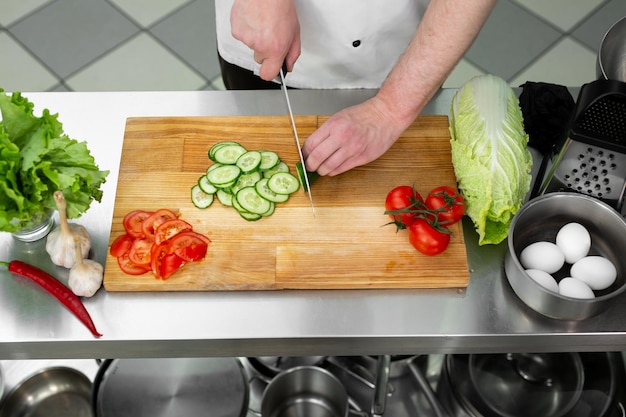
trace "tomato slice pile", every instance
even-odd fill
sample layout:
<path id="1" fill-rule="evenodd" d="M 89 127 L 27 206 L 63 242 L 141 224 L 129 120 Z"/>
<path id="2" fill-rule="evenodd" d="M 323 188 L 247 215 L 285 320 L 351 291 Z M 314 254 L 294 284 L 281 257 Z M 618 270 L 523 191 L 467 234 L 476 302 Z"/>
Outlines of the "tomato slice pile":
<path id="1" fill-rule="evenodd" d="M 392 220 L 391 224 L 395 224 L 398 230 L 407 228 L 409 232 L 409 240 L 416 250 L 427 255 L 436 255 L 445 251 L 450 241 L 451 233 L 447 227 L 457 222 L 463 217 L 465 210 L 464 198 L 454 189 L 448 186 L 440 186 L 431 190 L 424 199 L 413 186 L 402 185 L 392 189 L 387 195 L 385 203 L 386 212 Z"/>
<path id="2" fill-rule="evenodd" d="M 167 209 L 160 209 L 155 211 L 134 210 L 126 214 L 123 221 L 125 233 L 114 240 L 110 248 L 110 254 L 117 258 L 118 264 L 123 272 L 132 275 L 140 275 L 152 271 L 156 278 L 164 280 L 168 278 L 185 264 L 202 260 L 206 255 L 210 241 L 208 237 L 194 231 L 189 223 L 181 219 L 173 212 Z"/>

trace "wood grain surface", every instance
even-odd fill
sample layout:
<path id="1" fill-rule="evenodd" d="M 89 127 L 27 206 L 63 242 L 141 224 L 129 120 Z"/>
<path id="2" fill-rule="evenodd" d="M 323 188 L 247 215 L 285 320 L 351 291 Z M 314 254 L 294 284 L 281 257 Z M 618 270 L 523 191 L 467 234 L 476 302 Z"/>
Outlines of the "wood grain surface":
<path id="1" fill-rule="evenodd" d="M 311 188 L 317 215 L 313 217 L 307 195 L 300 189 L 286 203 L 278 204 L 273 215 L 255 222 L 246 221 L 233 209 L 222 206 L 217 200 L 206 210 L 196 209 L 190 201 L 190 189 L 211 163 L 206 154 L 210 147 L 218 141 L 237 141 L 249 149 L 268 149 L 276 152 L 294 171 L 298 156 L 288 116 L 228 117 L 189 117 L 131 118 L 127 120 L 110 238 L 111 242 L 123 232 L 122 218 L 133 209 L 154 210 L 164 207 L 178 210 L 182 219 L 191 223 L 196 231 L 206 234 L 212 240 L 207 257 L 201 262 L 187 264 L 167 280 L 155 279 L 151 273 L 139 276 L 125 275 L 118 267 L 116 259 L 108 254 L 103 285 L 109 291 L 175 291 L 403 288 L 443 288 L 466 287 L 470 281 L 462 227 L 458 224 L 451 227 L 453 235 L 449 247 L 443 254 L 431 257 L 420 254 L 409 244 L 407 230 L 397 232 L 384 213 L 384 201 L 389 190 L 396 186 L 413 184 L 423 196 L 437 185 L 457 186 L 451 162 L 447 116 L 420 116 L 384 156 L 373 162 L 338 176 L 319 178 Z M 302 141 L 326 120 L 328 116 L 296 116 L 296 124 Z"/>

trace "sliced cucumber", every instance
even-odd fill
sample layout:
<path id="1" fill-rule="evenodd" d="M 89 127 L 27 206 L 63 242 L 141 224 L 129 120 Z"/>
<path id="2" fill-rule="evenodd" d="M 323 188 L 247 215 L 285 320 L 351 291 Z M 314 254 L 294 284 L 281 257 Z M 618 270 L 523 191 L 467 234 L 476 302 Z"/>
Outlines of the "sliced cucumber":
<path id="1" fill-rule="evenodd" d="M 268 186 L 270 190 L 277 194 L 291 194 L 298 190 L 300 186 L 299 180 L 295 176 L 290 173 L 278 172 L 268 179 Z"/>
<path id="2" fill-rule="evenodd" d="M 241 217 L 248 221 L 256 221 L 262 218 L 262 215 L 257 214 L 244 211 L 240 211 L 237 213 L 239 213 Z"/>
<path id="3" fill-rule="evenodd" d="M 233 195 L 229 192 L 226 191 L 222 189 L 218 189 L 218 190 L 215 194 L 222 205 L 229 207 L 233 207 Z"/>
<path id="4" fill-rule="evenodd" d="M 271 202 L 265 199 L 259 195 L 256 191 L 254 187 L 245 187 L 238 191 L 235 197 L 240 207 L 249 212 L 261 215 L 269 211 L 271 207 Z"/>
<path id="5" fill-rule="evenodd" d="M 215 161 L 222 164 L 235 164 L 238 158 L 242 155 L 247 152 L 246 148 L 238 144 L 226 144 L 218 147 L 213 156 Z"/>
<path id="6" fill-rule="evenodd" d="M 270 202 L 270 209 L 266 212 L 261 215 L 263 217 L 268 217 L 272 215 L 274 213 L 276 204 L 274 202 Z"/>
<path id="7" fill-rule="evenodd" d="M 280 160 L 279 155 L 272 151 L 265 150 L 260 152 L 261 156 L 261 162 L 258 169 L 266 171 L 273 168 L 279 164 Z"/>
<path id="8" fill-rule="evenodd" d="M 238 142 L 230 141 L 222 141 L 212 145 L 207 154 L 212 163 L 207 169 L 205 175 L 201 176 L 191 190 L 192 203 L 199 208 L 206 208 L 210 206 L 216 197 L 223 206 L 235 208 L 242 217 L 250 222 L 273 214 L 276 208 L 276 204 L 286 202 L 290 194 L 298 190 L 300 186 L 298 178 L 291 174 L 288 165 L 282 161 L 277 153 L 269 150 L 248 150 Z"/>
<path id="9" fill-rule="evenodd" d="M 231 188 L 231 192 L 234 196 L 240 189 L 247 187 L 253 187 L 261 178 L 262 180 L 262 175 L 257 171 L 254 172 L 240 175 L 235 184 Z"/>
<path id="10" fill-rule="evenodd" d="M 214 200 L 214 195 L 206 193 L 202 190 L 198 184 L 191 187 L 191 199 L 193 204 L 197 207 L 201 209 L 205 209 L 211 206 Z"/>
<path id="11" fill-rule="evenodd" d="M 262 162 L 262 156 L 261 152 L 257 151 L 248 151 L 237 158 L 235 165 L 239 167 L 244 174 L 248 174 L 257 170 Z"/>
<path id="12" fill-rule="evenodd" d="M 212 194 L 216 193 L 218 189 L 212 184 L 206 176 L 207 175 L 204 175 L 199 178 L 198 183 L 198 184 L 202 191 L 203 191 L 208 194 Z"/>
<path id="13" fill-rule="evenodd" d="M 275 174 L 281 172 L 290 172 L 290 170 L 288 166 L 285 162 L 281 161 L 276 165 L 276 166 L 268 170 L 264 171 L 263 170 L 263 175 L 265 178 L 269 178 Z"/>
<path id="14" fill-rule="evenodd" d="M 215 169 L 211 170 L 206 174 L 208 181 L 215 186 L 218 187 L 225 184 L 234 183 L 238 178 L 241 174 L 241 169 L 235 165 L 223 165 Z"/>
<path id="15" fill-rule="evenodd" d="M 224 165 L 219 163 L 215 163 L 211 165 L 207 168 L 206 174 L 207 173 L 213 170 L 222 166 Z"/>
<path id="16" fill-rule="evenodd" d="M 231 141 L 222 141 L 215 144 L 209 149 L 208 156 L 211 160 L 215 161 L 214 156 L 215 158 L 215 153 L 220 147 L 228 145 L 240 145 L 239 143 Z"/>
<path id="17" fill-rule="evenodd" d="M 289 196 L 288 194 L 278 194 L 272 191 L 268 186 L 268 178 L 264 178 L 260 180 L 255 184 L 255 189 L 259 195 L 269 201 L 276 203 L 280 203 L 284 202 L 288 200 Z"/>

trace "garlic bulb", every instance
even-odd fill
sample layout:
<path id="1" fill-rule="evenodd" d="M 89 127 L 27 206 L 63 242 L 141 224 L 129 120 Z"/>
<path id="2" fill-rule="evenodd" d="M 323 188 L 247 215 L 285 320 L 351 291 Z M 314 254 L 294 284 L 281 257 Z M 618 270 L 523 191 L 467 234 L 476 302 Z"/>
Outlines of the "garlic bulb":
<path id="1" fill-rule="evenodd" d="M 81 296 L 90 297 L 94 295 L 101 286 L 103 279 L 103 266 L 98 262 L 88 259 L 84 259 L 81 257 L 82 249 L 81 240 L 79 237 L 75 237 L 74 242 L 76 257 L 76 262 L 70 270 L 68 284 L 70 288 L 76 295 Z"/>
<path id="2" fill-rule="evenodd" d="M 67 204 L 62 191 L 55 191 L 54 197 L 59 214 L 60 224 L 48 234 L 46 245 L 46 250 L 54 264 L 67 268 L 71 268 L 75 264 L 77 259 L 75 247 L 74 237 L 80 237 L 82 259 L 86 258 L 91 247 L 90 237 L 87 231 L 84 227 L 77 224 L 70 224 L 67 219 L 67 215 L 66 210 Z"/>

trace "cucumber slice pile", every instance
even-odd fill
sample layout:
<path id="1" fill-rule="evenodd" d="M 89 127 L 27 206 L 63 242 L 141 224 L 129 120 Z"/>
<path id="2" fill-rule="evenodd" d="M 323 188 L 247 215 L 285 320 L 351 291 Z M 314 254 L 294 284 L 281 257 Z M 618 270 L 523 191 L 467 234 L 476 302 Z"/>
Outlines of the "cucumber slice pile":
<path id="1" fill-rule="evenodd" d="M 221 204 L 228 207 L 232 207 L 239 213 L 241 217 L 249 221 L 255 221 L 273 214 L 277 204 L 286 202 L 290 196 L 300 188 L 300 180 L 290 172 L 289 167 L 282 161 L 276 153 L 268 150 L 248 150 L 239 143 L 230 141 L 223 141 L 215 144 L 208 150 L 208 157 L 213 163 L 191 188 L 191 200 L 196 207 L 203 209 L 210 207 L 216 197 Z"/>

